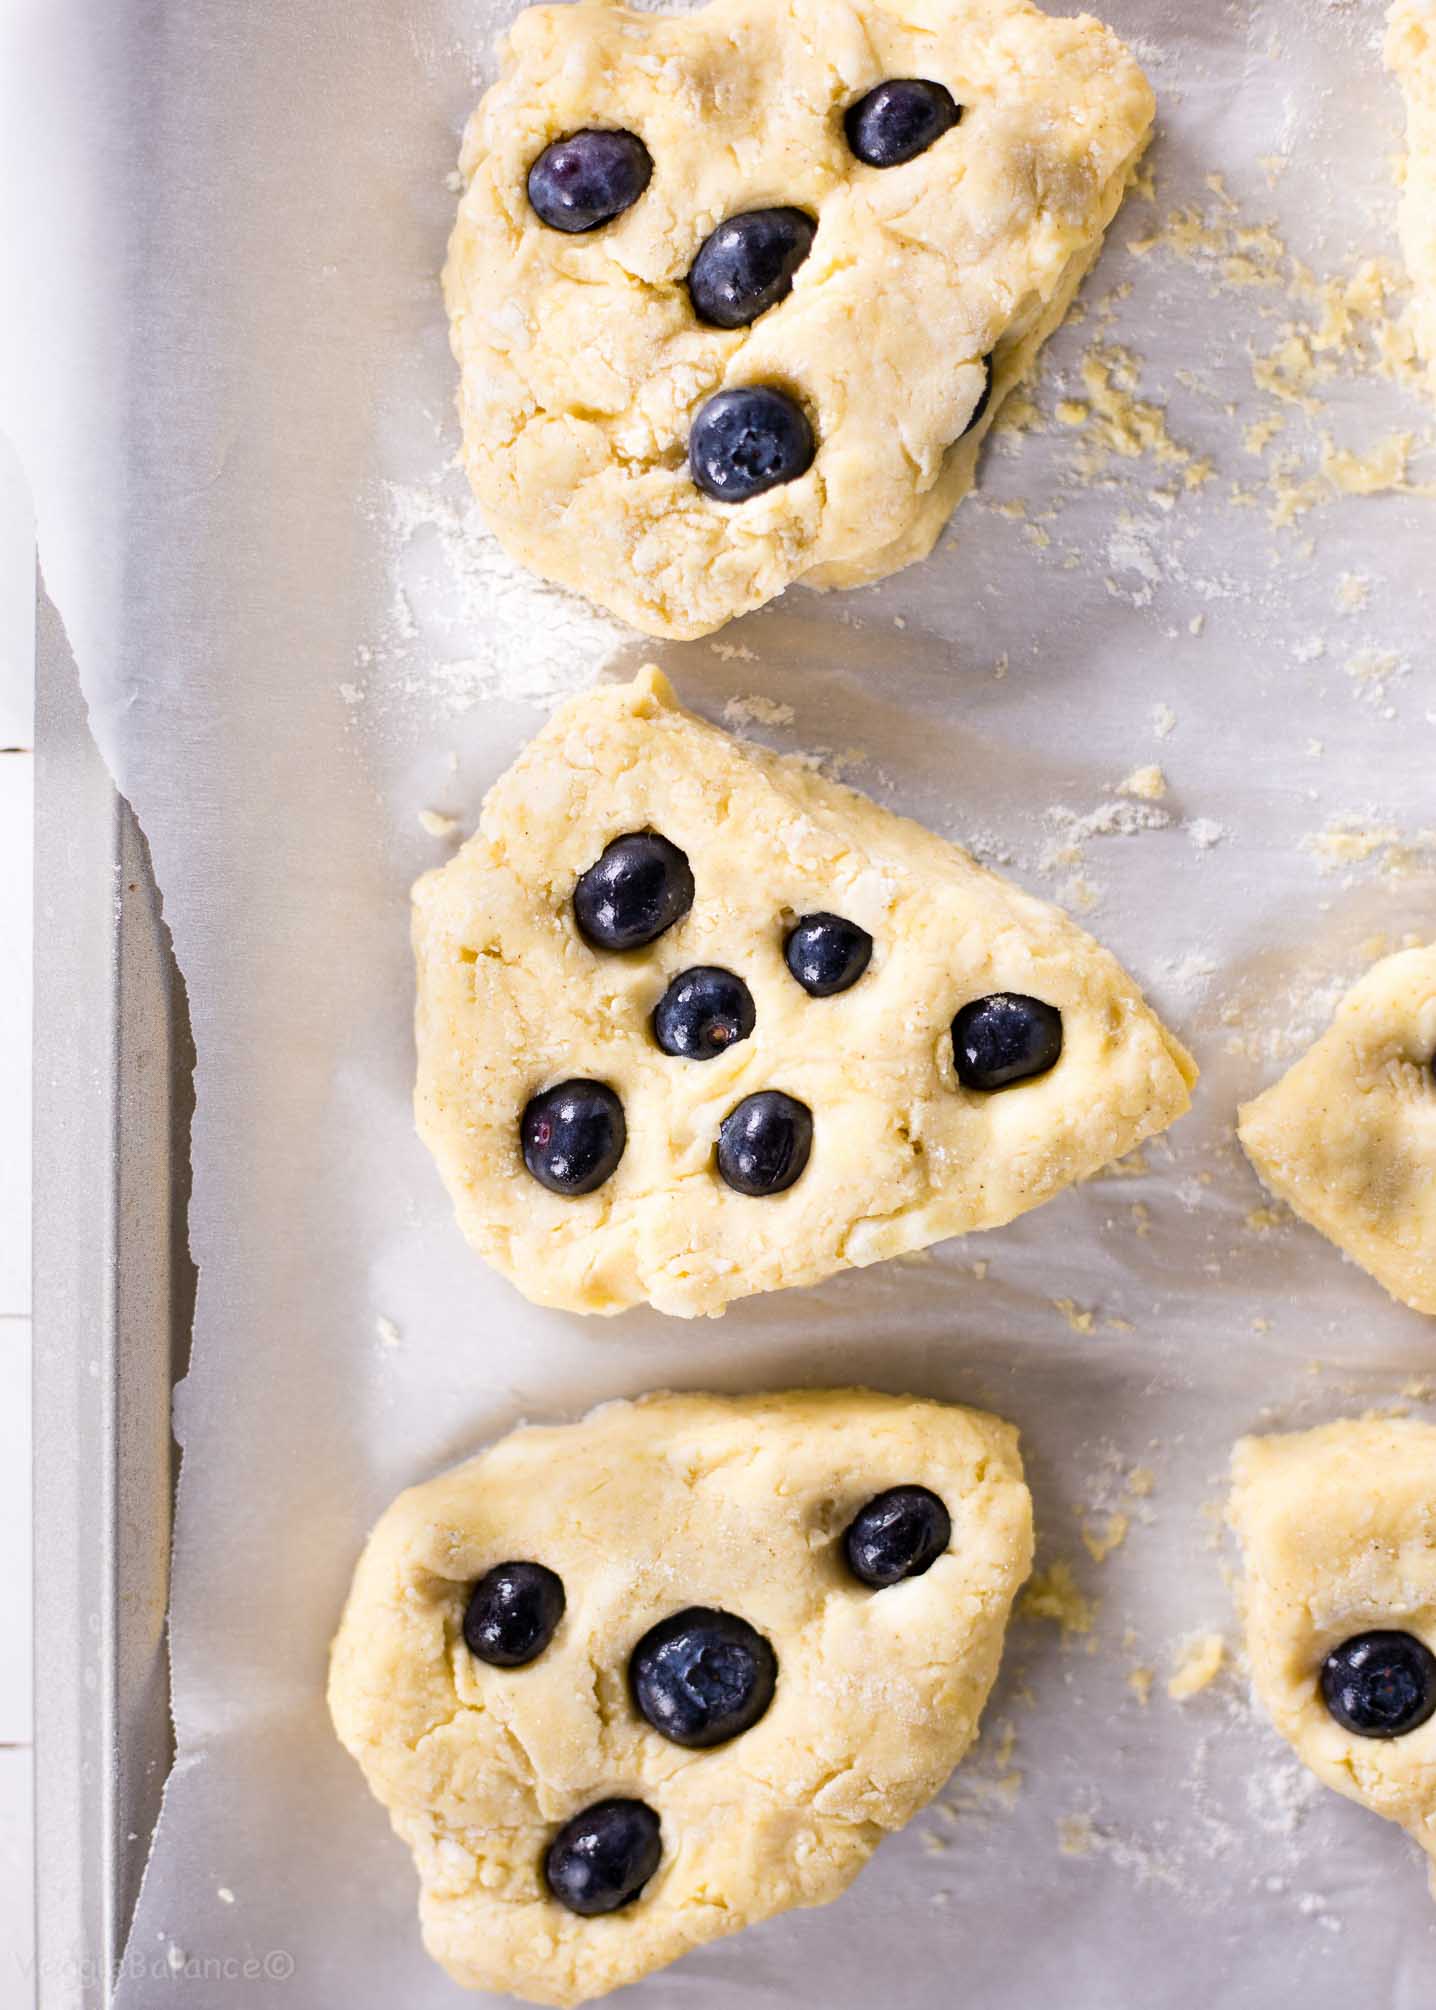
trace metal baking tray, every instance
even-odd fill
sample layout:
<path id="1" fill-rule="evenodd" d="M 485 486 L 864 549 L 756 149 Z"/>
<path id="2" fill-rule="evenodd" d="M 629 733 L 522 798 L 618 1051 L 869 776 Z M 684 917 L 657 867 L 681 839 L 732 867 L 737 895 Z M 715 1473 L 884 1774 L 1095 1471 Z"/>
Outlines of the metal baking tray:
<path id="1" fill-rule="evenodd" d="M 34 1342 L 36 1995 L 38 2010 L 87 2010 L 109 2003 L 173 1753 L 165 1617 L 177 1453 L 169 1426 L 172 1385 L 186 1370 L 195 1280 L 186 1240 L 193 1054 L 183 984 L 173 958 L 143 834 L 96 750 L 63 624 L 42 590 L 37 598 L 35 971 Z"/>

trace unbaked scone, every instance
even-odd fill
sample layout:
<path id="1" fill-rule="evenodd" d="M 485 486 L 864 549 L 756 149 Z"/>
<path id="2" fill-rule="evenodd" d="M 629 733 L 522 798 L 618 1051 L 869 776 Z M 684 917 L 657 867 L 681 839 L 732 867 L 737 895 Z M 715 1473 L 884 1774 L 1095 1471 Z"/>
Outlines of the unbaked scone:
<path id="1" fill-rule="evenodd" d="M 1277 1083 L 1239 1111 L 1238 1136 L 1265 1184 L 1403 1302 L 1419 1311 L 1436 1314 L 1436 949 L 1435 945 L 1400 952 L 1377 963 L 1342 1000 L 1331 1026 Z"/>
<path id="2" fill-rule="evenodd" d="M 1243 1439 L 1235 1449 L 1229 1518 L 1245 1551 L 1245 1577 L 1240 1595 L 1253 1683 L 1276 1727 L 1324 1784 L 1404 1827 L 1436 1861 L 1436 1424 L 1406 1418 L 1367 1417 L 1291 1434 Z"/>
<path id="3" fill-rule="evenodd" d="M 1399 222 L 1403 255 L 1414 293 L 1407 315 L 1419 354 L 1428 367 L 1430 387 L 1436 393 L 1436 0 L 1394 0 L 1389 12 L 1385 50 L 1386 63 L 1399 79 L 1406 103 L 1407 149 Z"/>
<path id="4" fill-rule="evenodd" d="M 1195 1069 L 1113 958 L 1062 914 L 987 872 L 956 847 L 801 764 L 740 742 L 680 709 L 664 677 L 648 668 L 629 685 L 600 687 L 564 705 L 488 795 L 476 836 L 414 889 L 419 1128 L 440 1166 L 466 1237 L 534 1301 L 578 1311 L 613 1313 L 643 1301 L 680 1316 L 716 1313 L 742 1295 L 804 1283 L 1015 1217 L 1131 1149 L 1186 1110 Z"/>
<path id="5" fill-rule="evenodd" d="M 460 162 L 464 188 L 443 281 L 458 361 L 464 460 L 489 524 L 515 558 L 655 635 L 695 637 L 770 599 L 795 580 L 840 587 L 875 579 L 923 556 L 970 485 L 985 427 L 1065 311 L 1111 220 L 1152 124 L 1153 94 L 1126 48 L 1093 18 L 1049 18 L 1024 0 L 717 0 L 689 15 L 661 15 L 585 0 L 523 11 L 508 34 L 500 76 L 471 119 Z M 721 417 L 728 426 L 723 497 L 696 485 L 688 457 Z M 745 408 L 701 415 L 718 393 L 777 393 Z M 778 484 L 731 501 L 753 480 Z"/>
<path id="6" fill-rule="evenodd" d="M 336 1729 L 416 1859 L 425 1945 L 458 1983 L 565 2006 L 605 1993 L 704 1943 L 795 1906 L 821 1905 L 843 1892 L 879 1843 L 935 1795 L 970 1745 L 997 1669 L 1010 1605 L 1031 1564 L 1031 1510 L 1012 1427 L 985 1414 L 935 1403 L 847 1389 L 735 1398 L 675 1394 L 604 1406 L 577 1425 L 519 1430 L 473 1460 L 399 1497 L 370 1535 L 333 1649 L 328 1699 Z"/>

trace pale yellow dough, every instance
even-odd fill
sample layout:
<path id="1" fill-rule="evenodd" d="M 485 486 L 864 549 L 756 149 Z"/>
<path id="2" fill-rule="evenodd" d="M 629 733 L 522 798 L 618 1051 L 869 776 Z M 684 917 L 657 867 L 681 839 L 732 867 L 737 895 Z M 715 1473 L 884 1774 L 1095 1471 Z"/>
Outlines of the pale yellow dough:
<path id="1" fill-rule="evenodd" d="M 963 851 L 794 761 L 741 743 L 681 710 L 663 676 L 649 668 L 628 685 L 597 688 L 564 706 L 489 793 L 477 835 L 415 888 L 419 1128 L 440 1166 L 468 1240 L 537 1303 L 610 1314 L 643 1301 L 680 1316 L 716 1313 L 737 1296 L 798 1284 L 1011 1219 L 1135 1147 L 1186 1110 L 1195 1069 L 1113 958 L 1063 915 L 983 870 Z M 620 956 L 590 948 L 572 921 L 573 886 L 613 837 L 649 828 L 688 854 L 698 890 L 690 913 L 648 949 Z M 591 1196 L 551 1194 L 527 1174 L 519 1150 L 519 1114 L 534 1093 L 574 1076 L 606 1081 L 623 1100 L 629 1141 L 615 1174 Z M 950 1023 L 962 1004 L 1000 990 L 1036 995 L 1063 1012 L 1064 1053 L 1049 1074 L 987 1096 L 961 1088 L 953 1072 Z M 809 1166 L 787 1192 L 756 1199 L 728 1189 L 713 1167 L 719 1123 L 746 1094 L 777 1088 L 808 1104 L 816 1127 Z M 649 1016 L 673 975 L 697 964 L 717 964 L 742 976 L 757 1006 L 754 1035 L 705 1062 L 674 1060 L 653 1043 Z M 849 992 L 814 1000 L 792 979 L 782 956 L 787 927 L 817 910 L 841 913 L 875 937 L 871 967 Z"/>
<path id="2" fill-rule="evenodd" d="M 650 14 L 586 0 L 525 10 L 509 31 L 501 74 L 472 117 L 462 153 L 463 193 L 445 274 L 467 468 L 489 523 L 514 557 L 656 635 L 695 637 L 770 599 L 795 580 L 836 587 L 873 579 L 925 555 L 972 480 L 979 445 L 996 409 L 1062 316 L 1116 209 L 1152 122 L 1153 95 L 1126 49 L 1092 18 L 1051 19 L 1023 0 L 717 0 L 691 15 Z M 704 498 L 686 473 L 686 443 L 696 409 L 719 388 L 758 382 L 789 389 L 806 405 L 821 443 L 813 468 L 798 480 L 736 507 Z M 704 238 L 727 216 L 765 205 L 798 205 L 819 219 L 818 235 L 790 296 L 746 330 L 718 331 L 695 320 L 683 281 Z M 571 237 L 540 224 L 525 198 L 527 169 L 550 141 L 591 124 L 635 130 L 656 164 L 648 191 L 614 223 Z M 945 83 L 965 110 L 961 123 L 911 163 L 880 170 L 860 164 L 845 145 L 844 109 L 884 78 L 914 75 Z M 995 353 L 993 397 L 981 422 L 963 437 L 982 391 L 988 354 Z"/>
<path id="3" fill-rule="evenodd" d="M 1012 1428 L 989 1415 L 850 1389 L 752 1397 L 664 1396 L 608 1405 L 575 1426 L 520 1430 L 477 1458 L 397 1499 L 378 1524 L 364 1553 L 333 1650 L 329 1698 L 336 1729 L 416 1858 L 425 1944 L 457 1982 L 563 2006 L 604 1994 L 703 1943 L 790 1908 L 829 1902 L 851 1882 L 881 1840 L 935 1795 L 971 1743 L 998 1666 L 1010 1605 L 1031 1564 L 1031 1511 Z M 625 1672 L 631 1648 L 652 1624 L 692 1604 L 740 1615 L 768 1638 L 780 1662 L 774 1703 L 746 1734 L 705 1752 L 680 1749 L 649 1728 L 629 1702 Z M 558 1827 L 586 1806 L 613 1795 L 643 1798 L 661 1818 L 663 1860 L 636 1902 L 609 1917 L 577 1918 L 547 1895 L 540 1863 Z M 540 1561 L 563 1578 L 568 1606 L 552 1643 L 530 1666 L 504 1671 L 475 1661 L 461 1639 L 469 1587 L 497 1562 Z M 954 1522 L 951 1546 L 925 1574 L 874 1593 L 852 1579 L 839 1550 L 846 1523 L 877 1491 L 911 1481 L 940 1494 Z"/>
<path id="4" fill-rule="evenodd" d="M 1403 254 L 1414 292 L 1408 316 L 1419 354 L 1428 367 L 1430 389 L 1436 394 L 1436 0 L 1395 0 L 1389 11 L 1385 49 L 1386 61 L 1401 83 L 1406 105 L 1407 149 L 1399 222 Z"/>
<path id="5" fill-rule="evenodd" d="M 1384 958 L 1343 998 L 1330 1028 L 1279 1081 L 1239 1112 L 1239 1138 L 1265 1184 L 1400 1299 L 1418 1311 L 1436 1314 L 1436 971 L 1435 944 Z"/>
<path id="6" fill-rule="evenodd" d="M 1329 1652 L 1357 1633 L 1389 1629 L 1411 1632 L 1436 1652 L 1436 1424 L 1408 1419 L 1374 1417 L 1340 1422 L 1301 1433 L 1243 1439 L 1235 1449 L 1229 1517 L 1246 1554 L 1241 1596 L 1253 1685 L 1280 1732 L 1323 1783 L 1400 1825 L 1436 1860 L 1436 1718 L 1395 1740 L 1349 1734 L 1328 1712 L 1320 1694 L 1320 1668 Z"/>

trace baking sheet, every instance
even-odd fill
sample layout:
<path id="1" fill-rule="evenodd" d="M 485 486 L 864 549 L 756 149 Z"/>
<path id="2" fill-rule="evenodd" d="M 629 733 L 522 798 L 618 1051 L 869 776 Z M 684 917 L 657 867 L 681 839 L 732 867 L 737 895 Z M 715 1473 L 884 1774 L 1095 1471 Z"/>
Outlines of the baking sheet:
<path id="1" fill-rule="evenodd" d="M 283 6 L 9 0 L 3 239 L 33 277 L 0 330 L 5 414 L 37 491 L 43 562 L 75 647 L 100 744 L 145 825 L 190 998 L 198 1057 L 191 1240 L 200 1273 L 193 1368 L 175 1398 L 182 1471 L 172 1619 L 178 1757 L 115 2000 L 130 2010 L 159 2003 L 443 2006 L 461 1999 L 419 1951 L 409 1862 L 327 1729 L 324 1654 L 362 1532 L 395 1490 L 514 1424 L 661 1384 L 735 1389 L 856 1380 L 990 1405 L 1021 1425 L 1047 1566 L 1065 1560 L 1088 1609 L 1016 1625 L 980 1751 L 836 1907 L 769 1923 L 639 1985 L 648 2002 L 787 2001 L 1105 2005 L 1429 2004 L 1436 1993 L 1436 1926 L 1416 1854 L 1395 1831 L 1309 1785 L 1230 1672 L 1182 1706 L 1164 1692 L 1185 1635 L 1232 1626 L 1212 1505 L 1234 1435 L 1398 1400 L 1426 1408 L 1433 1331 L 1265 1202 L 1231 1137 L 1234 1104 L 1275 1072 L 1376 947 L 1433 927 L 1432 451 L 1424 408 L 1377 370 L 1359 317 L 1343 348 L 1283 349 L 1287 321 L 1340 335 L 1329 278 L 1390 254 L 1398 100 L 1377 61 L 1378 9 L 1287 0 L 1218 9 L 1124 0 L 1106 10 L 1146 62 L 1162 103 L 1152 200 L 1133 200 L 1039 376 L 1034 423 L 988 451 L 982 485 L 930 562 L 862 594 L 788 597 L 706 643 L 654 646 L 515 573 L 480 536 L 450 458 L 452 374 L 434 280 L 454 199 L 445 179 L 505 8 L 456 0 L 293 0 Z M 420 827 L 427 808 L 473 823 L 482 794 L 559 694 L 652 657 L 700 711 L 815 756 L 1075 910 L 1138 974 L 1205 1068 L 1195 1112 L 1144 1157 L 1004 1230 L 691 1325 L 644 1314 L 588 1323 L 530 1308 L 465 1250 L 411 1124 L 407 883 L 451 844 Z M 1117 786 L 1155 761 L 1170 785 L 1158 803 Z M 1335 485 L 1391 477 L 1405 460 L 1407 489 L 1352 498 Z"/>

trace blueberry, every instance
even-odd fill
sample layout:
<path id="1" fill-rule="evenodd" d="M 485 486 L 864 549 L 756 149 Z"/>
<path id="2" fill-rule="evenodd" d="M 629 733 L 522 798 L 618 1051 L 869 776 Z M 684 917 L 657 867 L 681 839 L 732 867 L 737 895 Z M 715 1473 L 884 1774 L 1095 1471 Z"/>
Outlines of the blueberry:
<path id="1" fill-rule="evenodd" d="M 871 166 L 885 168 L 907 162 L 921 154 L 959 122 L 963 111 L 943 85 L 923 79 L 893 79 L 882 83 L 848 108 L 843 123 L 849 146 L 858 159 Z"/>
<path id="2" fill-rule="evenodd" d="M 679 1612 L 650 1629 L 636 1645 L 629 1663 L 629 1683 L 636 1708 L 652 1727 L 679 1746 L 702 1750 L 729 1741 L 754 1725 L 769 1708 L 777 1682 L 777 1658 L 769 1642 L 743 1619 L 721 1611 L 696 1606 Z"/>
<path id="3" fill-rule="evenodd" d="M 471 1653 L 487 1664 L 500 1667 L 520 1667 L 534 1660 L 549 1644 L 565 1611 L 566 1598 L 561 1578 L 544 1566 L 530 1562 L 510 1562 L 494 1566 L 475 1584 L 467 1604 L 463 1625 L 464 1639 Z"/>
<path id="4" fill-rule="evenodd" d="M 964 1088 L 991 1092 L 1043 1074 L 1054 1067 L 1063 1050 L 1062 1014 L 1054 1007 L 1033 997 L 1012 993 L 995 993 L 969 1003 L 956 1014 L 951 1027 L 955 1070 Z"/>
<path id="5" fill-rule="evenodd" d="M 704 240 L 686 281 L 696 315 L 702 321 L 726 330 L 747 326 L 789 294 L 796 273 L 811 249 L 817 225 L 805 212 L 788 206 L 746 212 L 725 220 Z"/>
<path id="6" fill-rule="evenodd" d="M 633 205 L 647 188 L 653 169 L 652 159 L 642 141 L 628 131 L 585 128 L 554 141 L 535 159 L 527 178 L 527 195 L 542 223 L 568 234 L 586 233 L 613 219 Z"/>
<path id="7" fill-rule="evenodd" d="M 571 1912 L 588 1917 L 611 1913 L 635 1901 L 658 1867 L 663 1852 L 658 1814 L 640 1800 L 617 1798 L 597 1802 L 570 1819 L 547 1849 L 543 1866 L 545 1880 L 552 1895 Z"/>
<path id="8" fill-rule="evenodd" d="M 697 966 L 674 977 L 652 1015 L 653 1034 L 662 1052 L 672 1056 L 700 1060 L 716 1057 L 752 1034 L 757 1017 L 749 989 L 737 975 L 719 967 Z"/>
<path id="9" fill-rule="evenodd" d="M 932 1491 L 915 1483 L 891 1488 L 870 1499 L 845 1530 L 843 1541 L 848 1567 L 861 1582 L 876 1589 L 925 1573 L 948 1547 L 952 1531 L 951 1519 L 943 1501 Z"/>
<path id="10" fill-rule="evenodd" d="M 563 1082 L 532 1098 L 523 1111 L 520 1128 L 523 1156 L 527 1169 L 539 1183 L 554 1193 L 575 1197 L 593 1192 L 611 1176 L 621 1160 L 626 1145 L 626 1124 L 621 1102 L 612 1089 L 596 1081 L 581 1078 Z"/>
<path id="11" fill-rule="evenodd" d="M 976 428 L 981 421 L 990 402 L 993 384 L 992 360 L 990 355 L 981 359 L 984 372 L 983 388 L 959 437 L 964 437 Z"/>
<path id="12" fill-rule="evenodd" d="M 593 947 L 623 952 L 649 944 L 689 912 L 695 896 L 694 880 L 686 854 L 658 833 L 642 831 L 612 839 L 597 861 L 580 876 L 573 895 L 574 916 L 580 931 Z"/>
<path id="13" fill-rule="evenodd" d="M 812 1146 L 813 1117 L 806 1105 L 780 1091 L 768 1090 L 749 1095 L 736 1105 L 720 1126 L 717 1154 L 718 1171 L 728 1186 L 745 1195 L 759 1197 L 780 1193 L 795 1183 L 806 1167 Z"/>
<path id="14" fill-rule="evenodd" d="M 784 952 L 789 972 L 811 997 L 825 997 L 840 993 L 855 984 L 868 967 L 873 948 L 873 937 L 858 925 L 830 912 L 817 912 L 802 917 L 786 937 Z"/>
<path id="15" fill-rule="evenodd" d="M 1379 1629 L 1350 1638 L 1328 1654 L 1321 1670 L 1321 1690 L 1327 1709 L 1339 1725 L 1360 1737 L 1393 1739 L 1415 1730 L 1436 1715 L 1436 1657 L 1422 1641 L 1408 1632 Z"/>
<path id="16" fill-rule="evenodd" d="M 691 476 L 700 491 L 716 500 L 738 504 L 800 477 L 811 465 L 816 449 L 812 428 L 802 410 L 788 395 L 770 387 L 750 386 L 721 391 L 701 407 L 691 431 L 688 454 Z"/>

